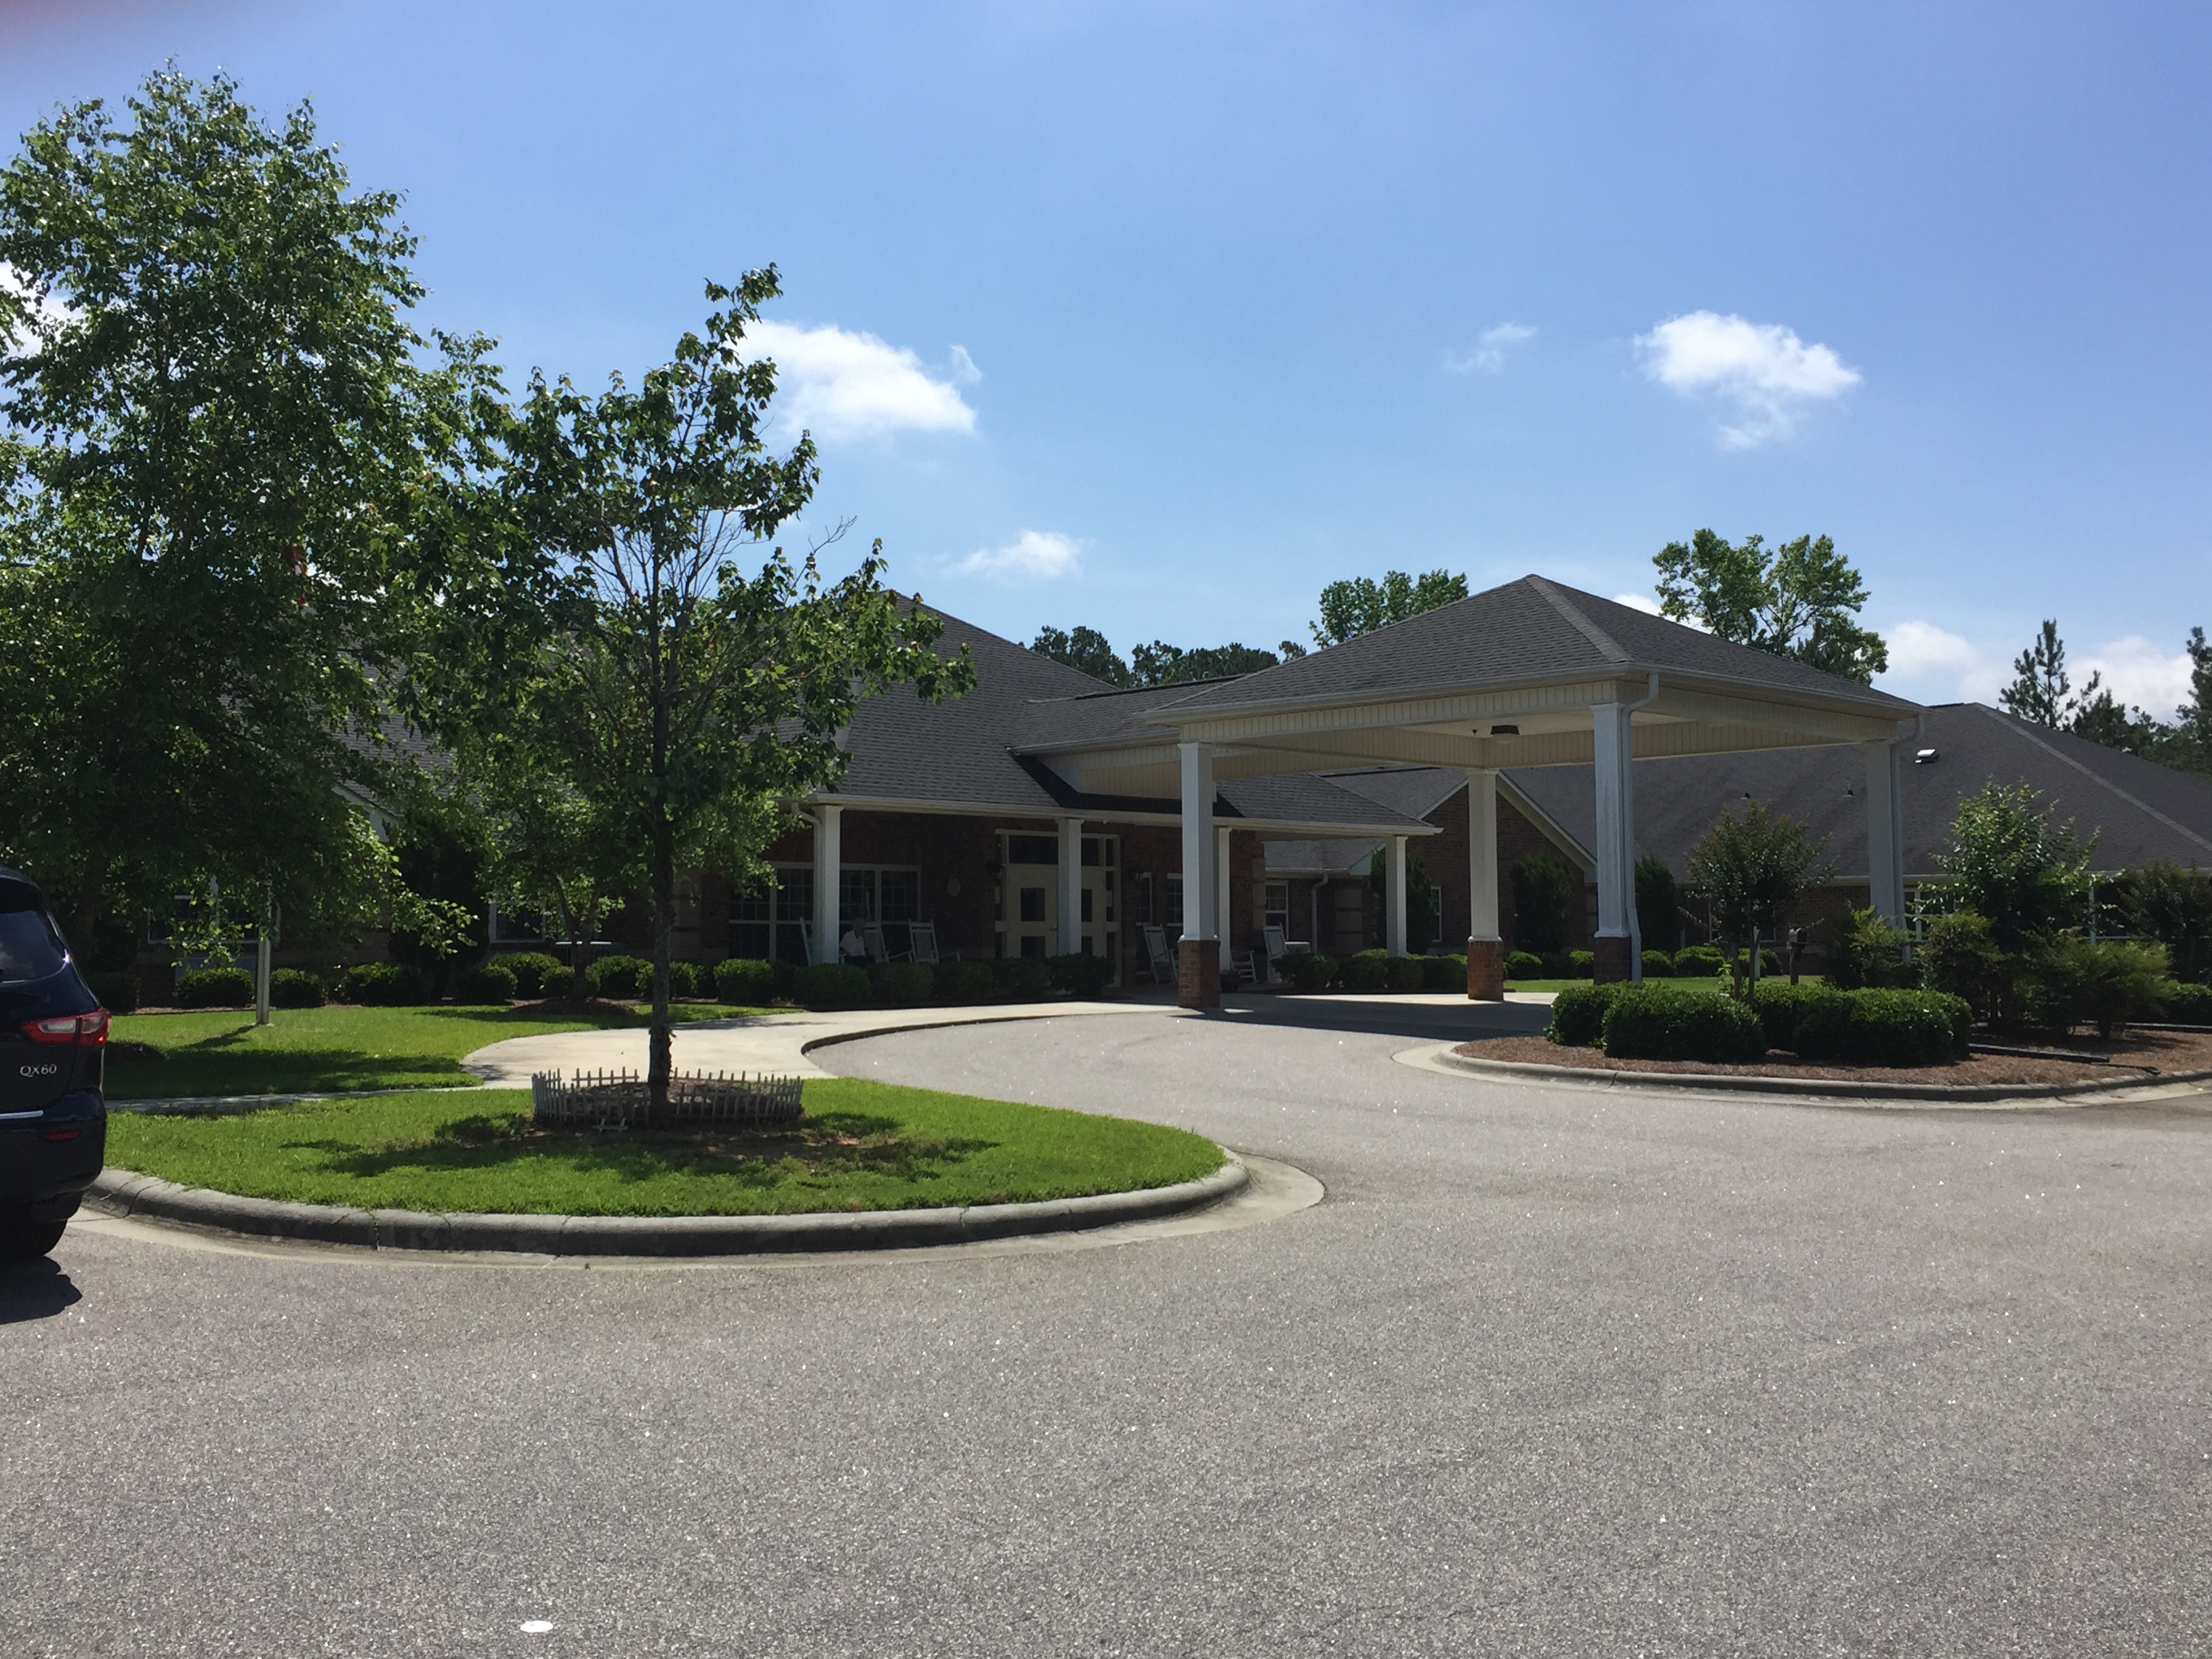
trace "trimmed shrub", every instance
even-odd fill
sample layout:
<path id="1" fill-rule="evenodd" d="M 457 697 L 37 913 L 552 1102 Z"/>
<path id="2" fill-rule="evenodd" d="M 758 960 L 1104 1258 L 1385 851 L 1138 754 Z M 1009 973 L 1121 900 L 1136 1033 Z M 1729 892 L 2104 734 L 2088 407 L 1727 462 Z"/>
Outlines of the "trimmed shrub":
<path id="1" fill-rule="evenodd" d="M 2041 1023 L 2063 1028 L 2093 1023 L 2108 1040 L 2131 1020 L 2156 1016 L 2163 1003 L 2162 990 L 2167 983 L 2168 952 L 2163 944 L 2106 941 L 2094 944 L 2077 936 L 2062 935 L 2044 942 L 2027 963 L 2028 1000 L 2032 1014 Z"/>
<path id="2" fill-rule="evenodd" d="M 1726 973 L 1727 958 L 1720 950 L 1711 945 L 1694 945 L 1675 951 L 1673 961 L 1674 976 L 1677 978 L 1692 977 L 1716 977 Z"/>
<path id="3" fill-rule="evenodd" d="M 1549 979 L 1562 979 L 1572 977 L 1571 955 L 1563 950 L 1543 952 L 1540 957 L 1540 977 Z"/>
<path id="4" fill-rule="evenodd" d="M 1759 953 L 1759 971 L 1762 977 L 1776 975 L 1781 972 L 1780 965 L 1775 951 L 1763 948 Z M 1739 947 L 1735 951 L 1733 958 L 1735 973 L 1740 976 L 1747 977 L 1750 970 L 1748 949 Z"/>
<path id="5" fill-rule="evenodd" d="M 456 1000 L 466 1004 L 502 1004 L 513 1000 L 517 988 L 516 977 L 511 968 L 495 961 L 466 969 L 457 976 Z"/>
<path id="6" fill-rule="evenodd" d="M 958 1003 L 970 1003 L 982 1000 L 992 995 L 994 982 L 990 965 L 985 962 L 944 961 L 936 965 L 933 979 L 933 994 L 940 1000 Z"/>
<path id="7" fill-rule="evenodd" d="M 601 958 L 591 964 L 586 975 L 596 995 L 611 999 L 629 999 L 649 994 L 652 965 L 638 957 L 617 954 Z"/>
<path id="8" fill-rule="evenodd" d="M 806 1008 L 819 1011 L 855 1008 L 867 1005 L 872 991 L 868 973 L 860 969 L 840 963 L 815 963 L 800 968 L 795 976 L 795 1000 Z"/>
<path id="9" fill-rule="evenodd" d="M 493 959 L 514 976 L 516 995 L 525 999 L 536 999 L 557 994 L 565 989 L 571 974 L 568 965 L 549 953 L 526 951 L 502 954 Z"/>
<path id="10" fill-rule="evenodd" d="M 988 963 L 995 991 L 1000 995 L 1017 1001 L 1037 1000 L 1046 997 L 1050 988 L 1050 969 L 1045 958 L 998 957 Z"/>
<path id="11" fill-rule="evenodd" d="M 2175 1024 L 2212 1026 L 2212 987 L 2181 982 L 2169 982 L 2161 988 L 2160 1011 L 2166 1021 Z"/>
<path id="12" fill-rule="evenodd" d="M 865 970 L 872 1001 L 883 1006 L 912 1006 L 928 1001 L 935 989 L 935 975 L 928 964 L 902 962 L 873 963 Z"/>
<path id="13" fill-rule="evenodd" d="M 1279 958 L 1275 964 L 1278 970 L 1297 990 L 1312 992 L 1325 990 L 1335 981 L 1339 969 L 1339 963 L 1329 956 L 1316 953 L 1301 953 Z"/>
<path id="14" fill-rule="evenodd" d="M 1424 957 L 1420 960 L 1423 972 L 1422 988 L 1428 991 L 1464 991 L 1467 985 L 1467 959 L 1462 954 Z"/>
<path id="15" fill-rule="evenodd" d="M 1833 994 L 1826 986 L 1802 982 L 1793 985 L 1785 980 L 1762 981 L 1752 989 L 1752 1006 L 1760 1019 L 1768 1048 L 1796 1049 L 1795 1034 L 1800 1012 L 1809 1001 L 1823 994 Z"/>
<path id="16" fill-rule="evenodd" d="M 1796 1051 L 1802 1060 L 1827 1063 L 1902 1067 L 1944 1064 L 1964 1056 L 1972 1013 L 1962 999 L 1941 993 L 1879 988 L 1828 993 L 1808 1000 L 1800 1010 L 1794 1038 Z"/>
<path id="17" fill-rule="evenodd" d="M 213 966 L 186 971 L 177 977 L 175 994 L 177 1006 L 187 1008 L 200 1008 L 246 1006 L 254 1002 L 254 976 L 243 969 L 224 966 Z"/>
<path id="18" fill-rule="evenodd" d="M 427 981 L 420 969 L 411 964 L 398 963 L 361 963 L 346 970 L 340 992 L 343 1000 L 362 1006 L 417 1006 L 430 1001 Z"/>
<path id="19" fill-rule="evenodd" d="M 1355 953 L 1346 960 L 1343 969 L 1343 980 L 1346 989 L 1353 991 L 1371 991 L 1383 988 L 1387 981 L 1389 957 L 1384 950 L 1370 949 Z"/>
<path id="20" fill-rule="evenodd" d="M 1626 988 L 1616 983 L 1601 986 L 1569 987 L 1558 993 L 1553 1000 L 1552 1018 L 1546 1033 L 1550 1041 L 1562 1046 L 1591 1046 L 1600 1039 L 1607 1010 L 1613 998 Z"/>
<path id="21" fill-rule="evenodd" d="M 111 1013 L 119 1014 L 135 1012 L 138 1005 L 139 988 L 136 973 L 94 971 L 82 975 L 88 988 Z"/>
<path id="22" fill-rule="evenodd" d="M 1759 1018 L 1750 1006 L 1721 991 L 1690 988 L 1670 984 L 1625 986 L 1612 1000 L 1605 1017 L 1602 1032 L 1604 1051 L 1608 1057 L 1690 1060 L 1717 1064 L 1743 1064 L 1759 1061 L 1767 1048 Z"/>
<path id="23" fill-rule="evenodd" d="M 1096 997 L 1113 981 L 1115 969 L 1113 962 L 1106 957 L 1076 953 L 1051 957 L 1047 962 L 1051 988 L 1055 991 L 1082 999 Z"/>
<path id="24" fill-rule="evenodd" d="M 1841 989 L 1871 988 L 1905 988 L 1915 984 L 1918 970 L 1905 958 L 1908 934 L 1888 925 L 1875 909 L 1868 908 L 1852 909 L 1836 944 L 1828 951 L 1825 975 L 1830 985 Z"/>
<path id="25" fill-rule="evenodd" d="M 731 957 L 714 966 L 714 982 L 716 996 L 724 1002 L 738 1006 L 764 1006 L 773 1001 L 779 993 L 776 965 L 764 959 Z"/>
<path id="26" fill-rule="evenodd" d="M 1641 955 L 1642 975 L 1647 980 L 1673 977 L 1674 969 L 1672 959 L 1665 951 L 1647 949 Z"/>
<path id="27" fill-rule="evenodd" d="M 309 1008 L 324 1006 L 329 1000 L 328 985 L 320 975 L 308 970 L 288 968 L 273 969 L 271 975 L 270 1000 L 273 1006 L 289 1008 Z"/>
<path id="28" fill-rule="evenodd" d="M 1595 958 L 1593 951 L 1577 950 L 1567 952 L 1567 970 L 1565 976 L 1583 979 L 1594 978 Z"/>
<path id="29" fill-rule="evenodd" d="M 670 994 L 672 998 L 696 999 L 702 995 L 702 987 L 711 988 L 711 970 L 691 960 L 672 960 L 670 966 Z M 645 982 L 649 990 L 649 975 Z"/>
<path id="30" fill-rule="evenodd" d="M 1401 992 L 1422 990 L 1425 977 L 1423 958 L 1412 957 L 1386 957 L 1384 966 L 1384 985 L 1389 990 Z"/>
<path id="31" fill-rule="evenodd" d="M 1506 954 L 1504 960 L 1504 975 L 1509 981 L 1537 979 L 1543 975 L 1543 963 L 1541 957 L 1532 952 L 1516 950 Z"/>

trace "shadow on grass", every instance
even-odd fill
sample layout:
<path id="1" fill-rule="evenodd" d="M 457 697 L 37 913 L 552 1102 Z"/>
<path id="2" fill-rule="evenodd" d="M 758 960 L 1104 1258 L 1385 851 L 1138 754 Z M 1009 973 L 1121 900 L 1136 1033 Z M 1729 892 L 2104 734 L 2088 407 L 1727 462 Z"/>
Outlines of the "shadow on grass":
<path id="1" fill-rule="evenodd" d="M 267 1050 L 198 1046 L 169 1052 L 159 1060 L 112 1062 L 107 1068 L 106 1093 L 116 1100 L 325 1091 L 473 1084 L 477 1079 L 455 1058 L 432 1054 L 374 1054 L 355 1049 Z"/>
<path id="2" fill-rule="evenodd" d="M 869 1176 L 912 1182 L 942 1177 L 1000 1144 L 982 1139 L 902 1139 L 896 1121 L 859 1113 L 829 1113 L 772 1129 L 704 1125 L 696 1129 L 609 1131 L 539 1128 L 520 1112 L 480 1114 L 441 1123 L 426 1142 L 373 1149 L 336 1139 L 304 1139 L 289 1143 L 295 1150 L 322 1153 L 324 1171 L 362 1180 L 403 1171 L 489 1172 L 516 1163 L 556 1159 L 579 1174 L 601 1174 L 626 1183 L 671 1175 L 715 1177 L 763 1190 L 795 1181 Z"/>

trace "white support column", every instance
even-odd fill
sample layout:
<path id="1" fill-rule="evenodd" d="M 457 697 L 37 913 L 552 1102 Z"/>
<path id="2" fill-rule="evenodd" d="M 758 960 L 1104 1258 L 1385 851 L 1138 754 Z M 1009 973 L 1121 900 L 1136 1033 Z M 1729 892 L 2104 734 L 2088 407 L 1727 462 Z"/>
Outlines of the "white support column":
<path id="1" fill-rule="evenodd" d="M 1469 940 L 1496 940 L 1500 939 L 1498 890 L 1496 806 L 1497 798 L 1497 772 L 1488 769 L 1468 770 L 1468 788 L 1469 872 L 1471 897 Z"/>
<path id="2" fill-rule="evenodd" d="M 1056 953 L 1070 956 L 1081 953 L 1082 924 L 1080 908 L 1082 891 L 1081 834 L 1083 821 L 1074 817 L 1058 819 L 1058 917 Z"/>
<path id="3" fill-rule="evenodd" d="M 815 820 L 814 848 L 814 896 L 812 928 L 813 959 L 819 963 L 840 961 L 842 865 L 842 805 L 817 804 L 812 809 Z"/>
<path id="4" fill-rule="evenodd" d="M 1393 836 L 1387 842 L 1386 905 L 1386 951 L 1390 957 L 1396 957 L 1407 955 L 1407 836 Z"/>
<path id="5" fill-rule="evenodd" d="M 1212 884 L 1215 934 L 1220 943 L 1224 959 L 1232 950 L 1236 936 L 1235 918 L 1236 886 L 1232 873 L 1231 828 L 1223 825 L 1216 829 L 1213 843 Z"/>
<path id="6" fill-rule="evenodd" d="M 1598 893 L 1597 954 L 1602 965 L 1611 952 L 1626 959 L 1618 963 L 1620 976 L 1633 980 L 1641 978 L 1641 964 L 1635 945 L 1632 732 L 1631 710 L 1626 704 L 1614 702 L 1593 705 L 1596 873 Z M 1608 948 L 1606 940 L 1621 941 Z M 1601 965 L 1600 977 L 1609 976 Z"/>
<path id="7" fill-rule="evenodd" d="M 1866 766 L 1866 801 L 1870 906 L 1893 927 L 1903 926 L 1905 912 L 1900 783 L 1898 744 L 1888 742 L 1863 744 Z"/>
<path id="8" fill-rule="evenodd" d="M 1181 822 L 1182 847 L 1183 936 L 1188 939 L 1218 939 L 1215 896 L 1212 811 L 1215 793 L 1211 747 L 1204 743 L 1178 744 L 1181 780 Z"/>

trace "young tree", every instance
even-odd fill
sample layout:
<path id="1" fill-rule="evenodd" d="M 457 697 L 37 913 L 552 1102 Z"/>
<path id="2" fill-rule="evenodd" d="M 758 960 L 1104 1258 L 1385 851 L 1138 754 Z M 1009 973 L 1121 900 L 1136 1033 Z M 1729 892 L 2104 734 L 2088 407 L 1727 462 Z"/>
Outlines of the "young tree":
<path id="1" fill-rule="evenodd" d="M 2212 875 L 2192 866 L 2185 868 L 2166 861 L 2153 860 L 2124 872 L 2113 886 L 2111 900 L 2130 934 L 2159 941 L 2167 945 L 2177 976 L 2195 981 L 2212 964 Z"/>
<path id="2" fill-rule="evenodd" d="M 72 933 L 88 939 L 112 904 L 152 905 L 211 878 L 303 915 L 331 869 L 360 848 L 342 781 L 392 793 L 394 765 L 378 753 L 390 664 L 401 659 L 426 573 L 412 562 L 406 524 L 410 483 L 436 464 L 423 440 L 476 374 L 473 342 L 432 372 L 403 315 L 419 296 L 395 195 L 356 190 L 304 105 L 272 127 L 239 99 L 234 82 L 159 73 L 146 81 L 120 125 L 100 101 L 76 105 L 33 128 L 0 175 L 0 855 L 29 866 L 58 897 Z"/>
<path id="3" fill-rule="evenodd" d="M 2024 782 L 2008 789 L 1992 781 L 1961 801 L 1937 866 L 1946 874 L 1945 894 L 1954 908 L 1980 915 L 1989 922 L 1991 939 L 2004 951 L 2019 952 L 2031 937 L 2047 935 L 2079 924 L 2086 914 L 2089 862 L 2096 838 L 2083 841 L 2067 825 L 2052 823 L 2053 807 L 2036 808 L 2040 797 Z"/>
<path id="4" fill-rule="evenodd" d="M 507 435 L 511 494 L 530 540 L 550 553 L 568 578 L 526 674 L 507 740 L 635 848 L 650 890 L 653 972 L 648 1089 L 656 1109 L 665 1104 L 671 1071 L 670 970 L 678 866 L 715 860 L 739 876 L 758 869 L 758 851 L 790 822 L 784 803 L 836 780 L 847 760 L 836 740 L 860 698 L 907 683 L 929 700 L 965 691 L 974 680 L 965 648 L 949 659 L 935 651 L 942 622 L 883 588 L 880 544 L 849 577 L 825 586 L 811 552 L 797 568 L 777 547 L 750 576 L 738 556 L 761 548 L 808 502 L 818 476 L 812 441 L 804 434 L 788 455 L 771 455 L 760 435 L 775 384 L 773 362 L 744 356 L 744 331 L 781 288 L 773 265 L 705 292 L 716 310 L 633 391 L 618 376 L 596 398 L 536 374 Z"/>
<path id="5" fill-rule="evenodd" d="M 1777 813 L 1753 799 L 1739 817 L 1726 811 L 1692 849 L 1686 864 L 1691 882 L 1708 895 L 1726 937 L 1742 939 L 1749 950 L 1755 979 L 1759 935 L 1771 933 L 1808 888 L 1826 878 L 1827 870 L 1821 856 L 1826 842 L 1808 841 L 1806 823 Z"/>
<path id="6" fill-rule="evenodd" d="M 1583 884 L 1579 877 L 1556 856 L 1546 851 L 1523 855 L 1510 866 L 1510 879 L 1513 895 L 1512 937 L 1513 948 L 1539 954 L 1563 951 L 1571 934 L 1571 908 Z"/>
<path id="7" fill-rule="evenodd" d="M 1406 947 L 1409 955 L 1424 956 L 1436 939 L 1436 886 L 1427 873 L 1421 854 L 1409 849 L 1407 858 L 1407 929 Z M 1388 873 L 1386 855 L 1378 851 L 1370 861 L 1370 885 L 1378 904 L 1378 914 L 1384 914 L 1388 902 Z"/>
<path id="8" fill-rule="evenodd" d="M 1887 667 L 1887 645 L 1880 636 L 1855 621 L 1869 596 L 1863 580 L 1826 537 L 1802 536 L 1768 551 L 1759 535 L 1733 545 L 1709 529 L 1699 529 L 1688 544 L 1670 543 L 1655 556 L 1662 614 L 1675 620 L 1694 622 L 1723 638 L 1795 659 L 1865 684 Z"/>
<path id="9" fill-rule="evenodd" d="M 2078 695 L 2072 694 L 2071 681 L 2065 665 L 2066 649 L 2054 619 L 2045 619 L 2040 631 L 2014 662 L 2015 681 L 1998 693 L 2001 705 L 2018 718 L 2051 728 L 2079 732 L 2086 720 L 2099 731 L 2124 729 L 2125 714 L 2110 691 L 2102 688 L 2100 672 L 2094 672 Z"/>
<path id="10" fill-rule="evenodd" d="M 1323 588 L 1318 599 L 1319 618 L 1310 624 L 1312 635 L 1319 647 L 1337 645 L 1359 635 L 1469 596 L 1465 576 L 1439 568 L 1415 576 L 1395 571 L 1387 572 L 1380 582 L 1364 577 L 1331 582 Z"/>
<path id="11" fill-rule="evenodd" d="M 1656 854 L 1646 854 L 1638 860 L 1634 872 L 1638 929 L 1644 948 L 1671 951 L 1680 947 L 1681 933 L 1681 907 L 1678 884 L 1669 866 Z"/>

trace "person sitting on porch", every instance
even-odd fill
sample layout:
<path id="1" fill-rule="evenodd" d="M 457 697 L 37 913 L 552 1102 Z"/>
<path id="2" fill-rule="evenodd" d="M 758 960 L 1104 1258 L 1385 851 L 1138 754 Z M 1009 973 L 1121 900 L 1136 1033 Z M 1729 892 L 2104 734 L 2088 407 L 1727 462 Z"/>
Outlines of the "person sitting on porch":
<path id="1" fill-rule="evenodd" d="M 866 966 L 869 959 L 865 939 L 856 922 L 847 926 L 840 939 L 841 959 L 849 965 Z"/>

